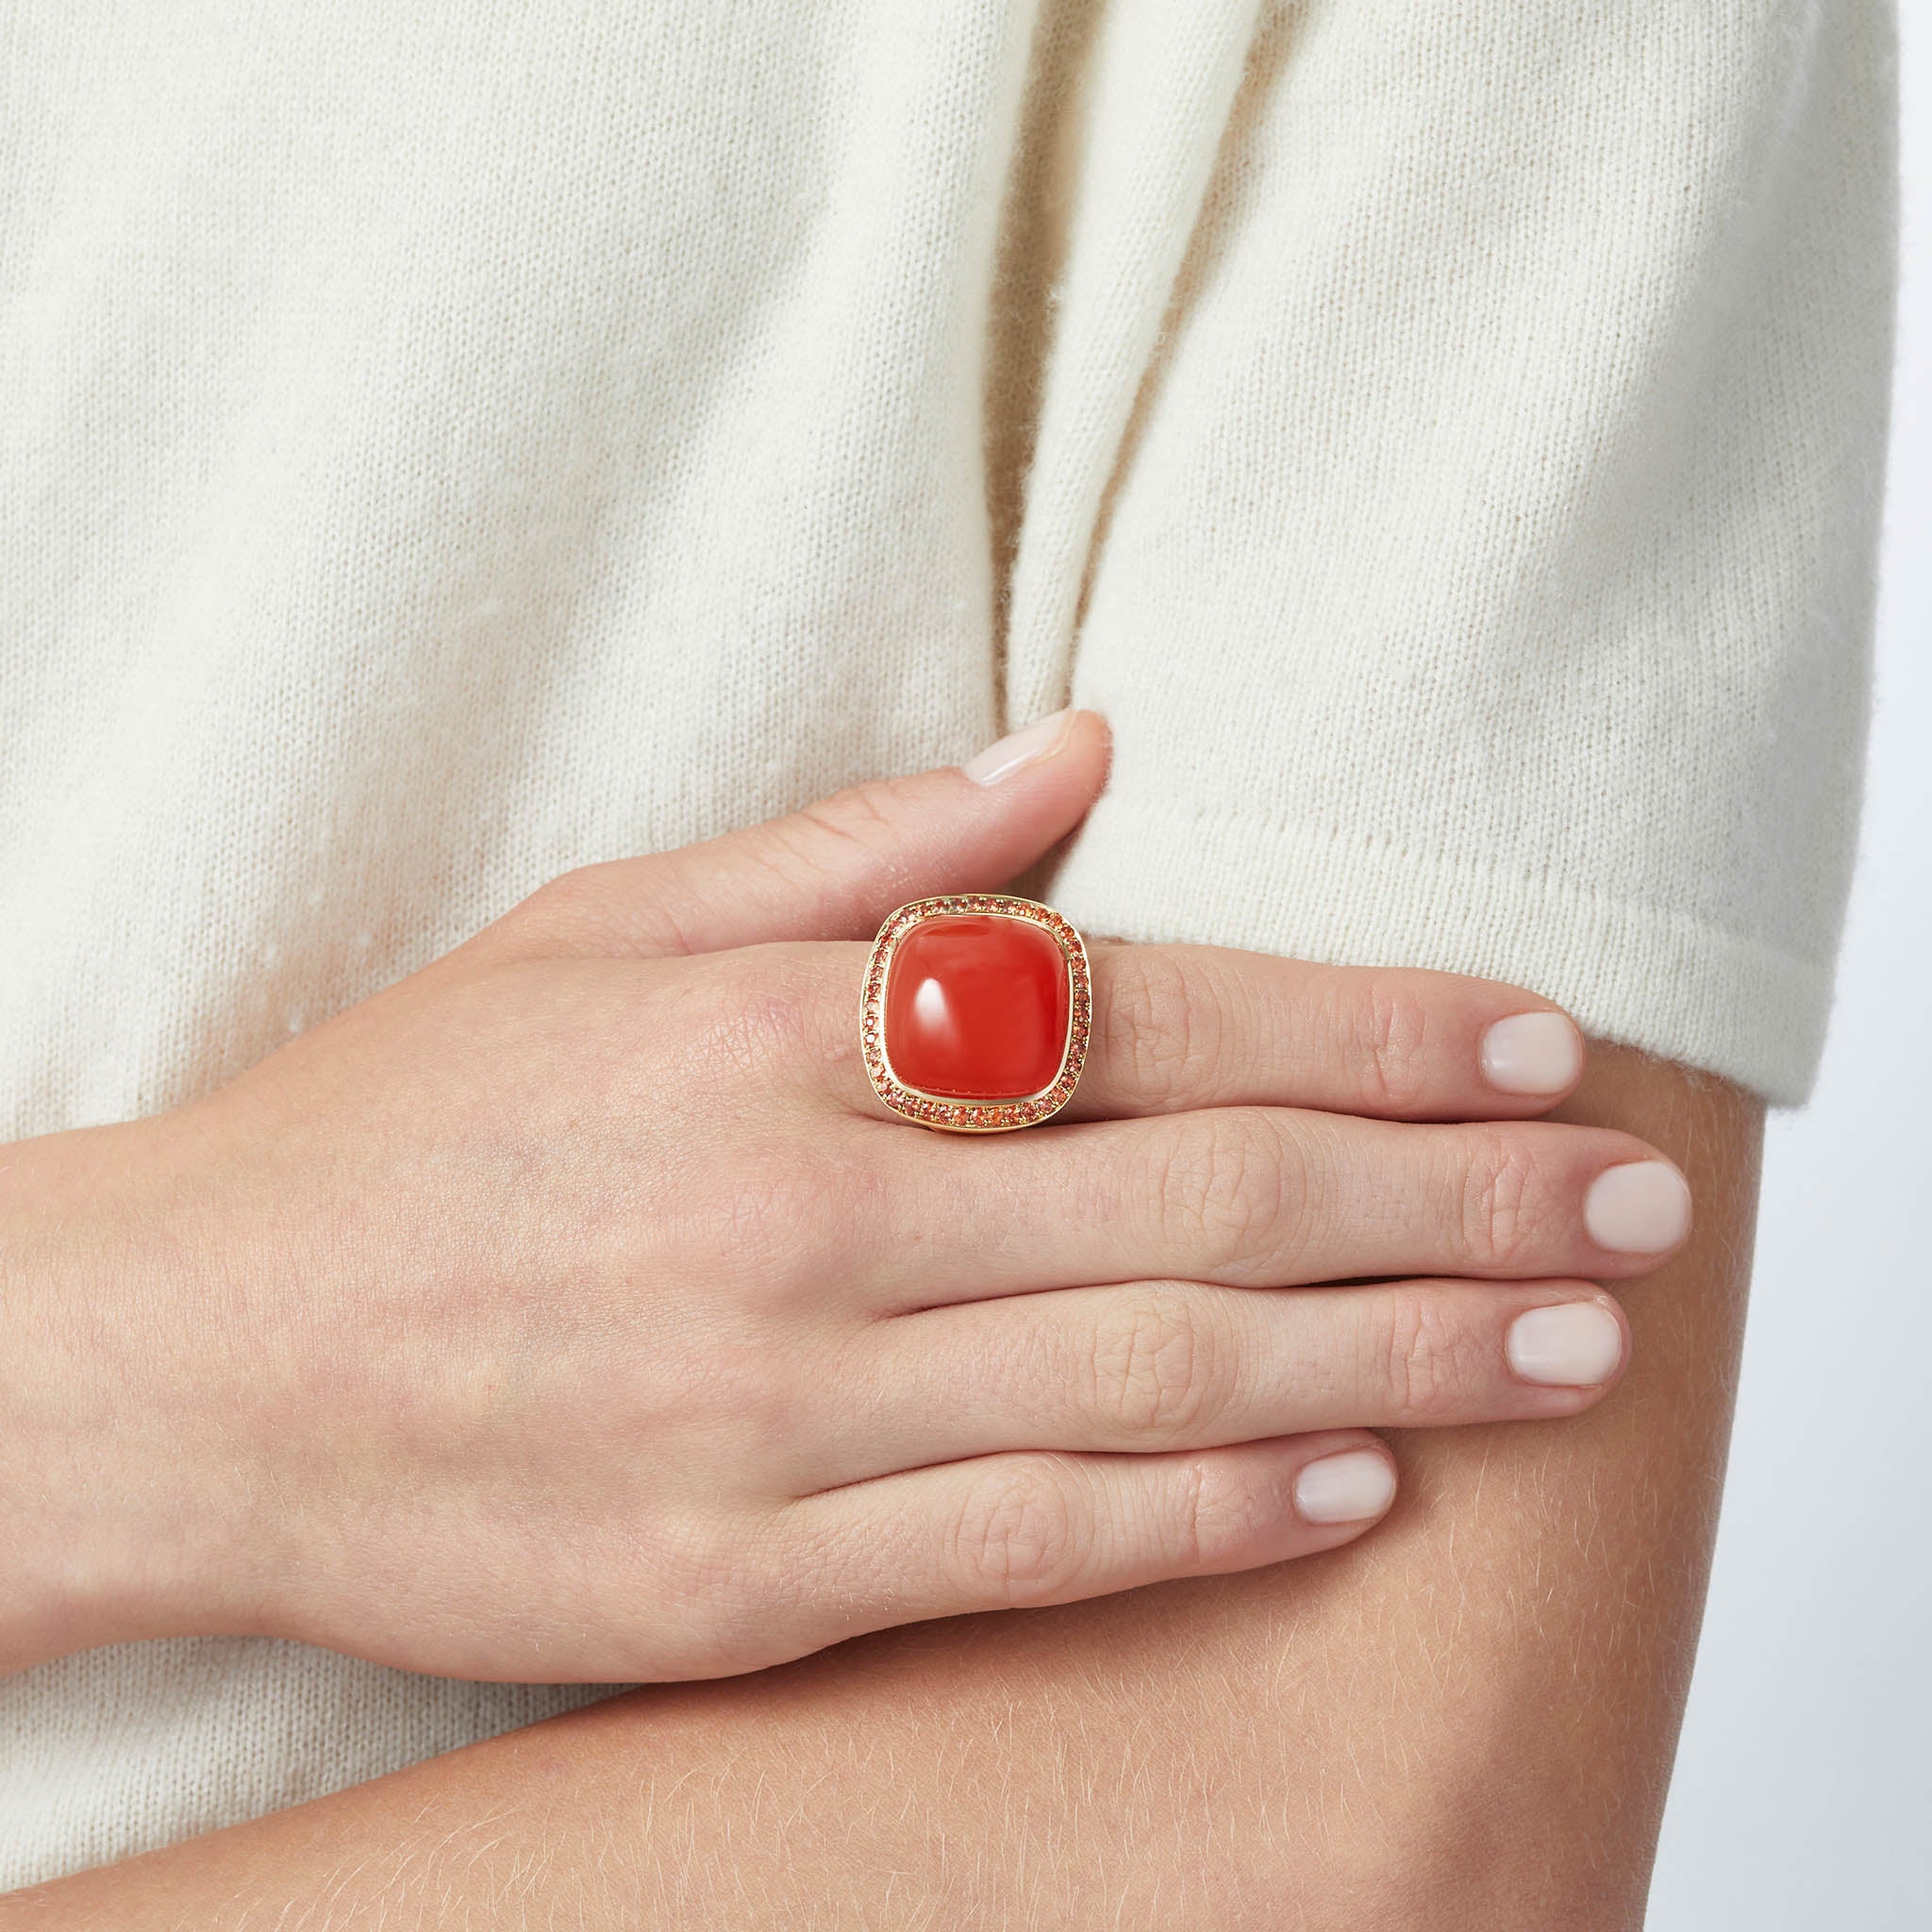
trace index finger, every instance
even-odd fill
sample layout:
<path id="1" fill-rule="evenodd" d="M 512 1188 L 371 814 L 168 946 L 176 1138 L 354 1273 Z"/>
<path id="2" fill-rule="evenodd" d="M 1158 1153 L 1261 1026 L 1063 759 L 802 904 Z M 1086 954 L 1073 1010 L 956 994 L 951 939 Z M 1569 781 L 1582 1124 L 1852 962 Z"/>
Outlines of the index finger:
<path id="1" fill-rule="evenodd" d="M 1080 1083 L 1059 1120 L 1120 1118 L 1242 1105 L 1287 1107 L 1406 1121 L 1529 1118 L 1557 1106 L 1580 1082 L 1585 1059 L 1583 1034 L 1560 1008 L 1526 990 L 1475 977 L 1424 970 L 1332 966 L 1231 948 L 1102 941 L 1088 944 L 1092 991 L 1092 1026 Z M 816 1015 L 835 1091 L 858 1112 L 896 1120 L 875 1097 L 865 1074 L 858 1027 L 858 996 L 866 953 L 849 944 L 815 949 Z"/>
<path id="2" fill-rule="evenodd" d="M 1586 1058 L 1582 1033 L 1560 1007 L 1523 989 L 1471 976 L 1424 970 L 1335 966 L 1213 946 L 1102 943 L 1091 946 L 1094 1018 L 1087 1062 L 1066 1118 L 1108 1118 L 1239 1105 L 1287 1106 L 1371 1117 L 1421 1121 L 1528 1117 L 1554 1108 L 1577 1087 Z"/>

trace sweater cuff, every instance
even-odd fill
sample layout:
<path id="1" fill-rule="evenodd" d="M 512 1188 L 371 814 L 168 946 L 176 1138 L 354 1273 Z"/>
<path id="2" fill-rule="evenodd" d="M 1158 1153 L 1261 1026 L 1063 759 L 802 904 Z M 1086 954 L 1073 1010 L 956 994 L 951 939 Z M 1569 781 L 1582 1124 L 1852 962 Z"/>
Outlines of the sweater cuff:
<path id="1" fill-rule="evenodd" d="M 1806 958 L 1665 907 L 1616 898 L 1574 880 L 1515 874 L 1478 857 L 1454 858 L 1406 850 L 1384 839 L 1240 814 L 1176 809 L 1102 797 L 1053 875 L 1053 903 L 1092 938 L 1216 943 L 1338 964 L 1430 968 L 1515 983 L 1561 1005 L 1589 1034 L 1722 1075 L 1782 1107 L 1804 1102 L 1816 1077 L 1830 1004 L 1834 961 Z"/>

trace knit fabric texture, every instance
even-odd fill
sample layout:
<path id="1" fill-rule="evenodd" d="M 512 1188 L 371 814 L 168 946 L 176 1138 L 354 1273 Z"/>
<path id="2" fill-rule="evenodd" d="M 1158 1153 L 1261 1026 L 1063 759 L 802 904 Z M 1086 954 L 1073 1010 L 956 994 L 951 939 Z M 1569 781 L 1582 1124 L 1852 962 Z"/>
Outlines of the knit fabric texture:
<path id="1" fill-rule="evenodd" d="M 1099 708 L 1117 737 L 1111 787 L 1043 889 L 1090 932 L 1481 973 L 1534 987 L 1602 1034 L 1798 1102 L 1818 1065 L 1856 824 L 1896 270 L 1894 20 L 1881 0 L 1661 0 L 1633 8 L 1393 0 L 686 0 L 686 4 L 0 0 L 0 1101 L 8 1138 L 142 1114 L 206 1091 L 308 1025 L 420 965 L 571 865 L 696 840 L 874 774 L 949 761 L 1069 699 Z M 0 1682 L 0 1885 L 53 1874 L 290 1804 L 602 1694 L 607 1688 L 452 1684 L 285 1643 L 222 1638 L 97 1651 Z"/>

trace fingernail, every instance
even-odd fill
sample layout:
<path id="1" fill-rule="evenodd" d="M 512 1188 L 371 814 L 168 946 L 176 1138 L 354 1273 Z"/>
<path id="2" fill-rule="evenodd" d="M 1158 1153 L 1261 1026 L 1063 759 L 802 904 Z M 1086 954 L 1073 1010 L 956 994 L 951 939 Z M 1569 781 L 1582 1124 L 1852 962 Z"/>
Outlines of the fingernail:
<path id="1" fill-rule="evenodd" d="M 1568 1090 L 1579 1078 L 1583 1061 L 1583 1043 L 1577 1028 L 1567 1015 L 1552 1010 L 1513 1015 L 1493 1023 L 1483 1035 L 1480 1046 L 1481 1071 L 1488 1083 L 1500 1091 L 1515 1094 L 1555 1094 Z"/>
<path id="2" fill-rule="evenodd" d="M 966 762 L 962 768 L 968 776 L 982 785 L 992 785 L 1023 767 L 1050 756 L 1063 741 L 1073 714 L 1072 707 L 1042 718 L 1001 740 Z"/>
<path id="3" fill-rule="evenodd" d="M 1543 1385 L 1582 1387 L 1602 1383 L 1614 1372 L 1623 1356 L 1623 1330 L 1612 1313 L 1600 1304 L 1585 1302 L 1544 1307 L 1527 1311 L 1511 1323 L 1506 1337 L 1507 1357 L 1511 1370 L 1525 1381 Z"/>
<path id="4" fill-rule="evenodd" d="M 1378 1516 L 1387 1508 L 1395 1491 L 1395 1474 L 1387 1459 L 1372 1451 L 1357 1450 L 1329 1456 L 1305 1465 L 1294 1479 L 1293 1495 L 1296 1509 L 1305 1520 L 1317 1524 L 1354 1522 Z"/>
<path id="5" fill-rule="evenodd" d="M 1688 1233 L 1692 1204 L 1688 1184 L 1674 1167 L 1660 1159 L 1624 1163 L 1603 1171 L 1590 1187 L 1584 1201 L 1584 1223 L 1592 1241 L 1606 1249 L 1632 1253 L 1655 1253 L 1673 1247 Z"/>

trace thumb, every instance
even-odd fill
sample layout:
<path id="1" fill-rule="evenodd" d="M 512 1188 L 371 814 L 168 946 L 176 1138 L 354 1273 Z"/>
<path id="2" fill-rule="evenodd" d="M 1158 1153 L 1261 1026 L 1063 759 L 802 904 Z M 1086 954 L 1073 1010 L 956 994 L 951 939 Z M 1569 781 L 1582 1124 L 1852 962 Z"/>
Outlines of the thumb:
<path id="1" fill-rule="evenodd" d="M 777 940 L 870 938 L 887 913 L 902 903 L 939 892 L 996 888 L 1031 864 L 1079 823 L 1104 783 L 1108 749 L 1106 725 L 1094 712 L 1070 709 L 1035 722 L 961 765 L 858 784 L 779 819 L 659 855 L 590 864 L 559 877 L 508 916 L 525 938 L 537 931 L 544 950 L 617 955 L 699 953 Z"/>

